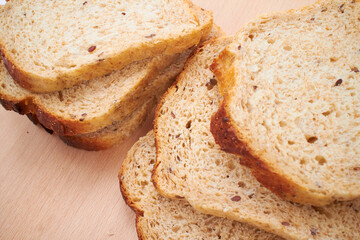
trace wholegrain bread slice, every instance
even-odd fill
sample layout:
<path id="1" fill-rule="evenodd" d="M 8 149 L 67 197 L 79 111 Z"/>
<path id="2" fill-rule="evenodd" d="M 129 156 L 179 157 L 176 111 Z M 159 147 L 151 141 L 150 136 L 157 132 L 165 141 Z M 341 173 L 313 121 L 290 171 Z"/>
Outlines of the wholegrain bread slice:
<path id="1" fill-rule="evenodd" d="M 1 81 L 0 92 L 3 105 L 7 110 L 15 110 L 21 114 L 31 113 L 37 117 L 39 122 L 59 135 L 74 135 L 92 132 L 102 128 L 130 114 L 149 97 L 150 93 L 144 90 L 153 80 L 161 69 L 157 66 L 165 67 L 170 64 L 176 56 L 171 56 L 164 58 L 156 58 L 134 63 L 120 71 L 115 72 L 110 75 L 58 92 L 47 94 L 33 94 L 19 87 L 12 79 L 3 66 L 0 66 Z"/>
<path id="2" fill-rule="evenodd" d="M 22 88 L 16 83 L 15 83 L 2 64 L 0 67 L 0 94 L 1 102 L 6 109 L 10 110 L 14 110 L 22 114 L 31 113 L 38 118 L 39 122 L 59 135 L 71 136 L 80 134 L 91 133 L 112 124 L 112 122 L 117 121 L 129 115 L 149 98 L 154 93 L 146 90 L 148 87 L 161 71 L 177 61 L 184 62 L 192 51 L 192 48 L 183 53 L 172 55 L 161 55 L 148 59 L 130 64 L 121 70 L 113 72 L 109 75 L 95 79 L 62 91 L 46 94 L 34 94 Z M 192 8 L 198 14 L 203 35 L 203 39 L 207 38 L 212 28 L 213 17 L 210 12 L 203 10 L 192 4 Z"/>
<path id="3" fill-rule="evenodd" d="M 306 240 L 311 239 L 360 239 L 360 200 L 345 202 L 337 202 L 325 207 L 315 207 L 293 203 L 283 200 L 261 185 L 253 176 L 250 170 L 239 163 L 244 160 L 232 154 L 225 153 L 216 143 L 210 131 L 210 118 L 217 110 L 222 100 L 215 77 L 209 68 L 212 62 L 232 39 L 228 38 L 221 38 L 216 40 L 212 40 L 199 49 L 189 61 L 177 81 L 166 93 L 157 108 L 154 126 L 156 141 L 157 153 L 156 166 L 153 173 L 154 184 L 162 195 L 171 198 L 184 198 L 196 209 L 204 213 L 226 218 L 246 223 L 288 239 Z"/>
<path id="4" fill-rule="evenodd" d="M 33 92 L 41 93 L 58 91 L 89 80 L 106 75 L 113 71 L 118 70 L 135 61 L 139 61 L 160 54 L 171 55 L 182 52 L 199 43 L 201 36 L 201 29 L 198 18 L 195 12 L 189 5 L 189 1 L 185 0 L 170 1 L 164 0 L 139 1 L 129 0 L 124 1 L 114 0 L 104 2 L 99 0 L 85 1 L 54 1 L 40 0 L 36 1 L 24 0 L 22 1 L 9 1 L 0 10 L 0 45 L 3 59 L 10 74 L 21 86 Z"/>
<path id="5" fill-rule="evenodd" d="M 213 66 L 215 74 L 219 79 L 225 99 L 212 123 L 212 132 L 223 150 L 244 156 L 242 163 L 251 168 L 254 175 L 264 186 L 285 199 L 300 203 L 321 206 L 337 201 L 345 201 L 360 198 L 360 94 L 360 51 L 360 1 L 323 1 L 296 11 L 271 14 L 252 21 L 242 28 L 231 45 L 222 53 Z"/>
<path id="6" fill-rule="evenodd" d="M 121 143 L 130 137 L 136 130 L 140 128 L 147 118 L 149 114 L 153 108 L 156 102 L 154 98 L 151 98 L 140 107 L 128 116 L 110 125 L 98 130 L 98 131 L 85 134 L 81 134 L 72 136 L 59 136 L 62 141 L 70 146 L 81 149 L 89 151 L 99 151 L 108 149 L 116 145 Z"/>
<path id="7" fill-rule="evenodd" d="M 71 136 L 59 136 L 63 141 L 69 145 L 75 147 L 91 151 L 98 151 L 107 149 L 126 140 L 134 131 L 140 127 L 154 108 L 163 94 L 171 85 L 183 69 L 187 58 L 180 58 L 168 68 L 163 71 L 148 85 L 144 91 L 151 92 L 150 99 L 131 114 L 122 119 L 120 119 L 105 127 L 93 132 Z M 219 31 L 218 29 L 214 29 L 211 34 L 211 36 L 215 36 Z"/>
<path id="8" fill-rule="evenodd" d="M 260 240 L 281 239 L 278 237 L 245 224 L 240 223 L 222 218 L 202 214 L 193 209 L 188 203 L 182 200 L 173 200 L 165 198 L 158 194 L 151 181 L 151 174 L 155 160 L 156 151 L 153 131 L 152 131 L 142 138 L 132 147 L 122 165 L 119 175 L 121 192 L 126 202 L 136 213 L 136 224 L 138 236 L 140 240 L 151 239 L 157 239 L 161 240 L 174 239 L 187 239 L 200 240 L 205 239 L 252 240 Z"/>

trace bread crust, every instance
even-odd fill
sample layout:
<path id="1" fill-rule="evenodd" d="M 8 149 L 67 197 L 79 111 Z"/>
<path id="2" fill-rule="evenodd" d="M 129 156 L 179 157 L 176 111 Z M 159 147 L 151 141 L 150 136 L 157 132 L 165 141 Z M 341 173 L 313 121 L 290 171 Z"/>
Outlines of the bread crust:
<path id="1" fill-rule="evenodd" d="M 124 119 L 121 120 L 116 123 L 114 123 L 116 127 L 111 131 L 104 128 L 92 133 L 75 135 L 76 136 L 59 136 L 62 141 L 68 145 L 77 148 L 89 151 L 99 151 L 108 149 L 117 144 L 119 144 L 124 141 L 135 131 L 142 126 L 156 103 L 155 99 L 150 99 L 146 103 Z"/>
<path id="2" fill-rule="evenodd" d="M 8 72 L 15 81 L 22 87 L 26 89 L 30 89 L 33 87 L 32 86 L 28 78 L 27 74 L 23 74 L 25 73 L 15 65 L 14 65 L 5 52 L 5 51 L 1 45 L 0 46 L 0 52 L 3 62 Z"/>
<path id="3" fill-rule="evenodd" d="M 0 103 L 6 110 L 10 111 L 14 111 L 22 115 L 27 114 L 33 111 L 35 107 L 35 106 L 33 103 L 33 99 L 31 98 L 26 98 L 21 101 L 19 101 L 16 99 L 11 98 L 7 96 L 5 96 L 0 93 Z"/>
<path id="4" fill-rule="evenodd" d="M 123 165 L 118 174 L 119 184 L 121 194 L 124 200 L 129 207 L 133 210 L 136 215 L 136 229 L 139 240 L 143 240 L 146 239 L 141 227 L 140 226 L 140 218 L 143 217 L 143 213 L 144 214 L 142 210 L 136 207 L 136 205 L 131 199 L 129 196 L 130 194 L 127 190 L 127 189 L 124 185 L 121 177 L 124 173 L 124 172 L 129 170 L 126 167 L 129 165 L 124 162 Z M 126 158 L 125 161 L 128 162 L 128 158 Z"/>

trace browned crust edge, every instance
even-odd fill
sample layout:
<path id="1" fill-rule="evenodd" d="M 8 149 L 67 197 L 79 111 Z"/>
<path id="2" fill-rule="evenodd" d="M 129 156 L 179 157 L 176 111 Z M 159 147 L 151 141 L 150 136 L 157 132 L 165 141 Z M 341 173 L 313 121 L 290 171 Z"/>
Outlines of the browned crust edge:
<path id="1" fill-rule="evenodd" d="M 26 113 L 26 111 L 20 103 L 18 102 L 11 101 L 3 99 L 0 99 L 0 103 L 4 108 L 4 109 L 9 111 L 13 111 L 22 115 Z"/>
<path id="2" fill-rule="evenodd" d="M 106 136 L 102 137 L 96 136 L 98 137 L 93 137 L 80 135 L 70 136 L 59 136 L 60 139 L 69 146 L 88 151 L 100 151 L 109 149 L 114 146 L 123 142 L 134 132 L 142 126 L 147 118 L 148 112 L 139 122 L 139 124 L 132 129 L 130 129 L 129 134 L 126 134 L 121 137 L 115 141 L 112 141 L 106 138 Z"/>
<path id="3" fill-rule="evenodd" d="M 0 95 L 0 104 L 6 109 L 4 110 L 13 111 L 22 115 L 27 114 L 33 111 L 34 109 L 33 99 L 30 97 L 25 98 L 19 101 L 20 100 L 10 98 L 1 94 Z"/>
<path id="4" fill-rule="evenodd" d="M 4 108 L 4 109 L 9 111 L 13 111 L 21 115 L 26 115 L 30 121 L 34 123 L 34 125 L 38 125 L 38 124 L 46 131 L 51 134 L 55 133 L 54 132 L 51 128 L 49 128 L 39 121 L 38 116 L 36 113 L 36 109 L 37 109 L 36 105 L 33 104 L 33 99 L 31 98 L 27 98 L 21 101 L 15 100 L 6 99 L 6 97 L 2 96 L 0 96 L 0 103 Z"/>
<path id="5" fill-rule="evenodd" d="M 125 167 L 124 167 L 125 162 L 124 161 L 123 165 L 120 170 L 118 175 L 120 190 L 122 197 L 127 205 L 135 212 L 136 216 L 136 222 L 135 220 L 136 229 L 139 240 L 143 240 L 146 239 L 142 231 L 141 230 L 140 223 L 140 219 L 143 217 L 144 213 L 141 209 L 137 208 L 136 204 L 128 197 L 130 195 L 129 194 L 126 188 L 125 188 L 121 179 L 122 176 L 124 171 L 126 171 Z M 124 160 L 127 161 L 127 159 Z"/>
<path id="6" fill-rule="evenodd" d="M 268 165 L 254 154 L 246 142 L 241 140 L 238 136 L 237 130 L 233 126 L 231 118 L 226 111 L 226 99 L 225 99 L 217 112 L 212 116 L 210 128 L 216 143 L 220 145 L 223 151 L 241 156 L 241 164 L 251 169 L 253 175 L 262 185 L 283 199 L 298 203 L 319 206 L 324 206 L 332 202 L 331 199 L 324 198 L 315 200 L 301 187 L 272 170 L 270 166 Z"/>
<path id="7" fill-rule="evenodd" d="M 241 160 L 241 164 L 250 168 L 251 168 L 253 174 L 257 179 L 261 183 L 275 193 L 281 197 L 286 197 L 290 194 L 291 196 L 296 197 L 296 195 L 292 188 L 287 182 L 287 181 L 276 174 L 272 173 L 267 165 L 259 159 L 253 156 L 250 152 L 248 147 L 246 143 L 242 142 L 236 135 L 236 130 L 231 126 L 230 117 L 226 113 L 223 101 L 217 113 L 214 114 L 211 120 L 210 129 L 214 137 L 216 143 L 220 145 L 222 150 L 230 153 L 242 156 Z M 273 182 L 277 182 L 277 184 L 273 184 Z"/>
<path id="8" fill-rule="evenodd" d="M 59 137 L 63 142 L 69 146 L 88 151 L 99 151 L 108 149 L 112 147 L 111 143 L 94 138 L 84 138 L 76 136 L 66 137 L 68 136 L 59 136 Z"/>
<path id="9" fill-rule="evenodd" d="M 153 99 L 144 104 L 145 108 L 141 108 L 137 109 L 131 114 L 122 119 L 117 128 L 115 132 L 109 132 L 103 133 L 99 135 L 91 135 L 96 132 L 86 134 L 82 134 L 71 136 L 59 136 L 62 141 L 68 145 L 77 148 L 89 151 L 97 151 L 106 150 L 125 141 L 127 139 L 136 131 L 143 126 L 145 122 L 148 118 L 153 109 L 156 102 L 154 97 Z M 130 121 L 135 124 L 127 125 Z M 103 129 L 97 130 L 99 131 L 104 130 Z M 125 129 L 125 124 L 127 126 Z M 111 134 L 116 134 L 115 136 Z"/>
<path id="10" fill-rule="evenodd" d="M 26 89 L 30 89 L 33 87 L 29 82 L 29 78 L 18 68 L 12 62 L 7 56 L 7 55 L 4 51 L 2 46 L 0 44 L 0 51 L 3 62 L 8 72 L 14 80 L 16 82 L 22 87 Z"/>

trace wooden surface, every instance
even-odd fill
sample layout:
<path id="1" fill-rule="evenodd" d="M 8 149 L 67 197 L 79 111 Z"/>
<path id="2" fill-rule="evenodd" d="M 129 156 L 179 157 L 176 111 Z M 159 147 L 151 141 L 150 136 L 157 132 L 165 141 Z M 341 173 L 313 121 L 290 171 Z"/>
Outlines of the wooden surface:
<path id="1" fill-rule="evenodd" d="M 117 175 L 127 151 L 137 139 L 151 128 L 151 120 L 125 143 L 107 151 L 95 153 L 78 150 L 69 147 L 64 144 L 56 137 L 48 134 L 40 128 L 33 125 L 27 118 L 12 112 L 7 112 L 1 108 L 0 115 L 0 239 L 14 239 L 18 240 L 35 239 L 118 239 L 130 240 L 137 239 L 134 214 L 125 204 L 120 193 Z M 214 12 L 215 22 L 229 34 L 233 34 L 247 21 L 259 14 L 275 11 L 297 8 L 313 2 L 312 0 L 193 0 L 196 4 Z"/>

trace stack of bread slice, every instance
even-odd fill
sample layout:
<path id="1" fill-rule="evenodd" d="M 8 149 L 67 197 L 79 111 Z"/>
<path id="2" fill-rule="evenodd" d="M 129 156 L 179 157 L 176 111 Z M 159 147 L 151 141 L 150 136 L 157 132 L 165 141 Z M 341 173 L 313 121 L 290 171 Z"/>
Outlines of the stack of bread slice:
<path id="1" fill-rule="evenodd" d="M 157 107 L 153 131 L 143 138 L 130 150 L 119 174 L 121 190 L 126 201 L 137 213 L 137 226 L 139 239 L 328 239 L 360 239 L 360 185 L 359 129 L 360 47 L 360 1 L 323 0 L 300 10 L 270 14 L 256 19 L 245 25 L 236 36 L 211 39 L 197 49 L 174 84 L 165 94 Z"/>
<path id="2" fill-rule="evenodd" d="M 212 14 L 194 5 L 188 0 L 174 1 L 157 0 L 151 1 L 81 1 L 66 1 L 56 2 L 42 1 L 10 1 L 0 9 L 0 43 L 2 58 L 0 65 L 0 96 L 2 105 L 8 110 L 13 110 L 21 114 L 26 114 L 33 122 L 38 123 L 51 132 L 59 135 L 61 139 L 70 145 L 87 150 L 99 150 L 106 149 L 124 140 L 143 123 L 161 96 L 180 73 L 188 57 L 196 46 L 209 36 L 212 26 Z"/>

